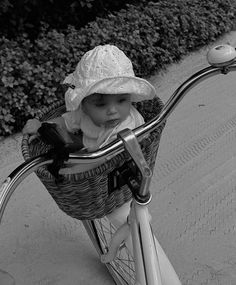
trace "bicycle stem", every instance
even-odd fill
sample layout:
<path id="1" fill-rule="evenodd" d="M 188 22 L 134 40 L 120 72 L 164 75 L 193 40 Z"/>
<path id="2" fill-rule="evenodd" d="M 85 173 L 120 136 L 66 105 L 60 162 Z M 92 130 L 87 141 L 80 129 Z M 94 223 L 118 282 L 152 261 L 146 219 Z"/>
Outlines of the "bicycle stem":
<path id="1" fill-rule="evenodd" d="M 136 191 L 132 191 L 134 197 L 136 201 L 142 203 L 140 204 L 145 204 L 149 202 L 150 202 L 151 198 L 149 189 L 149 185 L 151 181 L 152 173 L 151 169 L 150 169 L 144 156 L 141 148 L 135 135 L 133 131 L 129 129 L 125 129 L 120 132 L 119 131 L 118 137 L 122 139 L 125 148 L 135 163 L 139 170 L 142 176 L 140 186 Z"/>

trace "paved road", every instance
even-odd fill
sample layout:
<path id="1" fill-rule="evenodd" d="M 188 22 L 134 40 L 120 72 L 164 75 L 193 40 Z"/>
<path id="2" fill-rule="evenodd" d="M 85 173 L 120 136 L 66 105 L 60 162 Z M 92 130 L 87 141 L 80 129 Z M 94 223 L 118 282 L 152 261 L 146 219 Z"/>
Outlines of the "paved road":
<path id="1" fill-rule="evenodd" d="M 184 284 L 236 284 L 235 266 L 236 262 L 235 239 L 236 198 L 235 194 L 236 184 L 236 104 L 235 90 L 236 85 L 234 72 L 226 77 L 222 76 L 216 77 L 191 92 L 190 97 L 184 99 L 183 103 L 170 118 L 162 138 L 158 161 L 154 178 L 154 187 L 158 187 L 153 200 L 153 215 L 157 218 L 153 221 L 155 230 L 161 243 L 172 258 L 172 261 Z"/>
<path id="2" fill-rule="evenodd" d="M 236 245 L 235 241 L 236 201 L 235 193 L 236 185 L 235 167 L 236 163 L 236 87 L 235 72 L 226 76 L 221 75 L 213 78 L 193 89 L 169 119 L 163 134 L 160 147 L 152 185 L 153 195 L 153 201 L 151 205 L 151 211 L 153 218 L 153 228 L 159 240 L 174 266 L 184 285 L 214 284 L 227 285 L 236 284 Z M 76 221 L 62 213 L 33 173 L 20 186 L 12 197 L 8 205 L 1 225 L 0 246 L 0 268 L 6 270 L 14 276 L 17 285 L 41 285 L 112 284 L 112 280 L 103 265 L 99 263 L 97 256 L 86 235 L 80 221 Z M 0 180 L 4 179 L 13 169 L 23 161 L 19 150 L 21 137 L 18 135 L 13 138 L 3 141 L 0 146 Z M 161 90 L 160 97 L 165 101 L 170 96 L 173 86 L 179 82 L 174 83 L 169 89 Z M 202 54 L 200 68 L 206 65 Z"/>

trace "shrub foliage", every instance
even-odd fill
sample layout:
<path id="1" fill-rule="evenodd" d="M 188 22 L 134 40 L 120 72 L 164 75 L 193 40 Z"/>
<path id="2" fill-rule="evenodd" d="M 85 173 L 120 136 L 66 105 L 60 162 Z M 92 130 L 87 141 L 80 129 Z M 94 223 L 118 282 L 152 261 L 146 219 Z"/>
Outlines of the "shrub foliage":
<path id="1" fill-rule="evenodd" d="M 116 11 L 126 6 L 126 3 L 131 3 L 140 2 L 140 0 L 59 0 L 0 0 L 0 35 L 4 35 L 13 38 L 18 34 L 23 32 L 27 32 L 31 38 L 36 38 L 38 34 L 41 22 L 46 22 L 53 28 L 58 30 L 66 27 L 68 24 L 76 26 L 76 28 L 80 28 L 89 22 L 93 20 L 98 16 L 104 17 L 109 11 Z"/>
<path id="2" fill-rule="evenodd" d="M 98 45 L 107 43 L 114 44 L 123 50 L 132 61 L 137 76 L 146 77 L 157 72 L 168 64 L 177 61 L 187 53 L 211 42 L 224 33 L 230 31 L 234 25 L 235 9 L 234 0 L 210 0 L 206 1 L 196 0 L 158 0 L 153 2 L 141 1 L 141 5 L 130 5 L 116 13 L 111 13 L 105 18 L 98 18 L 82 28 L 77 30 L 74 26 L 70 26 L 62 32 L 50 28 L 47 24 L 42 28 L 38 37 L 32 42 L 24 34 L 14 40 L 10 40 L 4 37 L 0 38 L 0 58 L 1 62 L 0 69 L 1 78 L 0 83 L 0 136 L 6 136 L 20 130 L 27 119 L 34 116 L 39 109 L 56 101 L 64 95 L 60 85 L 66 74 L 73 71 L 84 52 Z"/>

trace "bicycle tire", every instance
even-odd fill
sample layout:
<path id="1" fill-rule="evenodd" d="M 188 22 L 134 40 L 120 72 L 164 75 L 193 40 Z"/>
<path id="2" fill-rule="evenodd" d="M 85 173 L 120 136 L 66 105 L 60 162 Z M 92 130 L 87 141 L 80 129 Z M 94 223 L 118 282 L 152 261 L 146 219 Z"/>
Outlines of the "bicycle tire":
<path id="1" fill-rule="evenodd" d="M 105 264 L 114 281 L 118 285 L 131 285 L 135 284 L 135 274 L 134 261 L 132 256 L 126 246 L 122 244 L 119 249 L 116 258 L 110 263 Z M 105 216 L 104 218 L 92 220 L 84 220 L 83 224 L 95 248 L 98 253 L 99 257 L 103 254 L 107 252 L 110 241 L 112 237 L 116 230 L 109 220 Z"/>

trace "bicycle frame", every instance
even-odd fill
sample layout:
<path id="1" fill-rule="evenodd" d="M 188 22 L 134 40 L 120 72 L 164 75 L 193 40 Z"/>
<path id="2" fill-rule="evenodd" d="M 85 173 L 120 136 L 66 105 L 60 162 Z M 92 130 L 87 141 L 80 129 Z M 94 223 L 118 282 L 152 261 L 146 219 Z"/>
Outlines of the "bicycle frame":
<path id="1" fill-rule="evenodd" d="M 134 201 L 131 211 L 130 222 L 131 233 L 133 245 L 133 249 L 135 264 L 135 278 L 136 284 L 162 285 L 161 277 L 161 273 L 160 266 L 158 258 L 158 252 L 156 247 L 155 240 L 152 229 L 150 223 L 150 217 L 147 205 L 141 205 Z"/>
<path id="2" fill-rule="evenodd" d="M 144 179 L 141 192 L 137 196 L 133 204 L 129 221 L 132 233 L 135 261 L 136 259 L 136 284 L 160 285 L 162 284 L 158 259 L 158 251 L 156 242 L 154 240 L 152 230 L 150 224 L 150 217 L 147 206 L 150 200 L 149 192 L 147 191 L 150 181 L 151 174 L 142 159 L 138 157 L 136 162 L 142 172 Z M 173 111 L 186 94 L 191 89 L 202 81 L 218 74 L 226 74 L 232 71 L 236 71 L 235 59 L 218 66 L 210 66 L 196 73 L 184 82 L 173 94 L 165 105 L 160 115 L 149 122 L 133 131 L 133 135 L 139 139 L 141 139 L 163 123 Z M 12 172 L 5 180 L 0 189 L 0 223 L 7 204 L 11 196 L 17 187 L 24 178 L 41 166 L 52 163 L 53 160 L 51 156 L 46 154 L 37 157 L 23 163 Z M 67 163 L 79 163 L 98 162 L 102 158 L 111 158 L 124 150 L 124 144 L 121 139 L 117 139 L 116 141 L 94 152 L 79 155 L 71 154 Z"/>
<path id="3" fill-rule="evenodd" d="M 155 237 L 151 225 L 151 217 L 148 208 L 148 204 L 144 205 L 145 204 L 141 205 L 134 200 L 132 204 L 130 215 L 130 229 L 132 238 L 133 246 L 133 252 L 135 263 L 135 284 L 140 285 L 158 285 L 167 284 L 172 285 L 181 284 L 177 275 L 169 260 L 158 241 Z"/>

